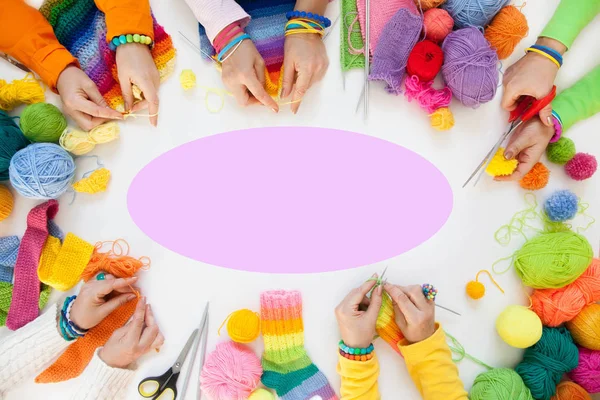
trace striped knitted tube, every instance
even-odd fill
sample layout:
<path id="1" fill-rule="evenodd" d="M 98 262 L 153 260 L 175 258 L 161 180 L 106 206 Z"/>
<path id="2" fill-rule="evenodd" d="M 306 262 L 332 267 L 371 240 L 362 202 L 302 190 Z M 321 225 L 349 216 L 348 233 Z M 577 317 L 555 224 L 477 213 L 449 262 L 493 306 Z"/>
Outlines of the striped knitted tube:
<path id="1" fill-rule="evenodd" d="M 19 238 L 16 236 L 9 236 L 0 238 L 0 282 L 12 283 L 13 274 L 13 270 L 15 265 L 18 253 L 20 242 Z"/>
<path id="2" fill-rule="evenodd" d="M 262 330 L 265 349 L 262 360 L 263 370 L 262 383 L 266 386 L 275 390 L 280 398 L 284 400 L 307 400 L 319 395 L 324 400 L 335 400 L 337 396 L 329 384 L 326 377 L 311 361 L 304 348 L 304 339 L 302 315 L 302 301 L 300 291 L 269 291 L 261 294 L 261 314 Z"/>
<path id="3" fill-rule="evenodd" d="M 405 338 L 395 321 L 395 313 L 392 300 L 388 294 L 384 291 L 382 299 L 382 303 L 376 324 L 376 330 L 378 335 L 392 347 L 396 352 L 400 354 L 398 343 Z"/>

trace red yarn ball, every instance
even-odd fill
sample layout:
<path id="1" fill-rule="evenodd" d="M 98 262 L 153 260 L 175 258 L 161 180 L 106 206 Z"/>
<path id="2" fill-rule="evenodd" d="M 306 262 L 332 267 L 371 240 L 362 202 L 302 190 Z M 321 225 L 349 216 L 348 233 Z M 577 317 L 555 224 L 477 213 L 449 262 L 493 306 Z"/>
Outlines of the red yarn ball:
<path id="1" fill-rule="evenodd" d="M 441 69 L 443 63 L 444 55 L 441 47 L 432 41 L 428 40 L 424 40 L 416 44 L 409 56 L 407 64 L 407 70 L 410 76 L 415 75 L 419 78 L 421 82 L 428 82 L 433 80 Z"/>
<path id="2" fill-rule="evenodd" d="M 426 39 L 436 42 L 440 42 L 444 40 L 449 33 L 451 33 L 454 25 L 454 21 L 451 15 L 446 10 L 439 8 L 433 8 L 426 11 L 423 16 L 423 28 Z"/>
<path id="3" fill-rule="evenodd" d="M 575 180 L 580 181 L 585 180 L 591 177 L 596 172 L 598 164 L 596 159 L 593 155 L 585 153 L 577 153 L 572 159 L 565 164 L 565 170 L 568 176 Z"/>

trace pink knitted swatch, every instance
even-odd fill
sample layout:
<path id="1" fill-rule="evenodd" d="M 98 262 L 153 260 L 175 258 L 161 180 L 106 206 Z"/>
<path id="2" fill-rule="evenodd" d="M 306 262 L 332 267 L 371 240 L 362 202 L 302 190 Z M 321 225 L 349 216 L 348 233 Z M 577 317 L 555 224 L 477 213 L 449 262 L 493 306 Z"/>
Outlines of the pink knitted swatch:
<path id="1" fill-rule="evenodd" d="M 37 269 L 42 249 L 48 235 L 48 221 L 54 218 L 58 212 L 59 206 L 57 200 L 51 200 L 47 202 L 37 206 L 30 211 L 27 218 L 27 228 L 21 242 L 14 271 L 14 284 L 12 300 L 7 318 L 6 325 L 9 329 L 14 330 L 18 329 L 37 318 L 39 314 L 39 298 L 40 284 L 37 273 Z"/>

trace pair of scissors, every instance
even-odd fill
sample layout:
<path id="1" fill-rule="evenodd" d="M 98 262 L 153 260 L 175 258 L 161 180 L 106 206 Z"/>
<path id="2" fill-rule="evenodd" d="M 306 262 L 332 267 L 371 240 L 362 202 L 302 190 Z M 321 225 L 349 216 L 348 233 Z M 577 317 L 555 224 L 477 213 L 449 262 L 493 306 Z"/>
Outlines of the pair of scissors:
<path id="1" fill-rule="evenodd" d="M 0 58 L 2 58 L 6 60 L 6 61 L 20 69 L 25 72 L 29 73 L 32 71 L 29 69 L 24 65 L 17 61 L 13 59 L 7 55 L 3 53 L 0 53 Z"/>
<path id="2" fill-rule="evenodd" d="M 519 101 L 515 110 L 511 111 L 509 119 L 509 128 L 500 138 L 463 185 L 463 189 L 477 174 L 477 178 L 473 186 L 477 184 L 483 174 L 489 165 L 492 159 L 502 145 L 512 134 L 517 128 L 534 117 L 538 115 L 540 111 L 550 104 L 556 95 L 556 86 L 553 86 L 551 92 L 543 98 L 538 100 L 531 96 L 523 96 Z"/>
<path id="3" fill-rule="evenodd" d="M 142 397 L 157 400 L 172 400 L 176 399 L 178 394 L 177 387 L 177 382 L 183 365 L 190 351 L 193 346 L 192 364 L 195 357 L 199 342 L 201 337 L 203 337 L 203 349 L 200 366 L 201 370 L 204 362 L 204 356 L 206 349 L 206 338 L 208 335 L 208 309 L 209 305 L 207 302 L 200 325 L 192 332 L 185 345 L 172 367 L 167 370 L 163 375 L 156 377 L 149 377 L 141 381 L 138 386 L 138 392 Z M 182 392 L 185 396 L 186 391 L 192 369 L 191 363 L 183 385 Z"/>

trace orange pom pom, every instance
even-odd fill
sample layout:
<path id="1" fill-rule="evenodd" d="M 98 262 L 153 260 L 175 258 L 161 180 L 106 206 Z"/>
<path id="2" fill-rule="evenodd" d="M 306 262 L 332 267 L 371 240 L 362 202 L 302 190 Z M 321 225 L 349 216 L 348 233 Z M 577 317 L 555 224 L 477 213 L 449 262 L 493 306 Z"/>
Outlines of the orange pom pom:
<path id="1" fill-rule="evenodd" d="M 510 56 L 519 42 L 528 34 L 528 23 L 523 13 L 516 6 L 506 6 L 500 10 L 491 23 L 485 30 L 485 37 L 496 51 L 498 55 L 499 59 L 504 59 Z"/>
<path id="2" fill-rule="evenodd" d="M 549 180 L 550 172 L 546 166 L 540 162 L 537 162 L 534 166 L 521 180 L 519 183 L 521 187 L 527 190 L 538 190 L 543 188 L 547 185 Z"/>

